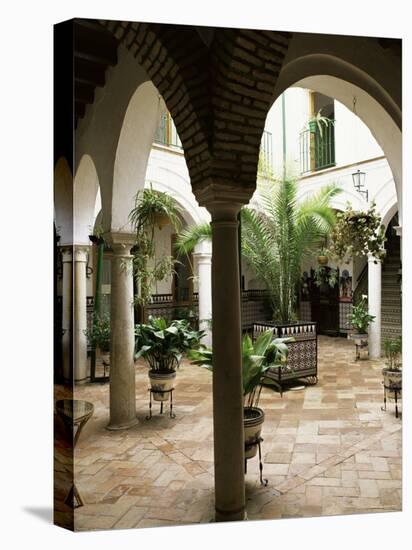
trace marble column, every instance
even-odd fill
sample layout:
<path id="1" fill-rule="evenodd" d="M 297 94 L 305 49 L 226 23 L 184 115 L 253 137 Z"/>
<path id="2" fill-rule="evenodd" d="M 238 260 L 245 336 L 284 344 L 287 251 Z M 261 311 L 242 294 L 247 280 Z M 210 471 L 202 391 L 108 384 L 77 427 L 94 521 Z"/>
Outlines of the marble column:
<path id="1" fill-rule="evenodd" d="M 86 334 L 87 326 L 87 281 L 86 272 L 89 249 L 89 246 L 82 246 L 74 245 L 74 285 L 73 332 L 74 336 L 73 343 L 73 353 L 74 379 L 75 383 L 82 383 L 86 382 L 88 378 L 87 365 L 87 338 Z"/>
<path id="2" fill-rule="evenodd" d="M 132 256 L 129 252 L 135 241 L 134 235 L 118 233 L 111 233 L 108 239 L 111 244 L 113 253 L 111 267 L 111 346 L 110 351 L 111 355 L 110 364 L 110 421 L 107 429 L 114 430 L 128 429 L 138 423 L 136 416 L 134 349 L 134 325 Z"/>
<path id="3" fill-rule="evenodd" d="M 241 360 L 241 314 L 238 245 L 238 223 L 237 216 L 242 204 L 232 203 L 215 203 L 206 205 L 212 215 L 213 254 L 212 267 L 213 349 L 214 364 L 213 369 L 213 412 L 214 434 L 215 498 L 216 521 L 226 521 L 243 520 L 245 516 L 244 451 L 242 371 Z"/>
<path id="4" fill-rule="evenodd" d="M 62 329 L 63 333 L 62 338 L 62 349 L 63 375 L 64 381 L 72 383 L 73 379 L 73 370 L 72 366 L 73 362 L 72 347 L 72 312 L 73 302 L 72 298 L 73 288 L 73 246 L 65 246 L 61 248 L 62 260 Z"/>
<path id="5" fill-rule="evenodd" d="M 370 315 L 374 315 L 375 317 L 374 321 L 369 326 L 369 357 L 374 359 L 381 357 L 381 303 L 382 281 L 382 265 L 380 260 L 372 256 L 368 256 L 368 310 Z"/>
<path id="6" fill-rule="evenodd" d="M 202 340 L 202 343 L 208 346 L 212 346 L 212 331 L 210 325 L 212 317 L 212 249 L 210 241 L 204 240 L 197 245 L 193 255 L 197 266 L 198 282 L 198 300 L 199 322 L 199 328 L 205 332 L 205 335 Z"/>

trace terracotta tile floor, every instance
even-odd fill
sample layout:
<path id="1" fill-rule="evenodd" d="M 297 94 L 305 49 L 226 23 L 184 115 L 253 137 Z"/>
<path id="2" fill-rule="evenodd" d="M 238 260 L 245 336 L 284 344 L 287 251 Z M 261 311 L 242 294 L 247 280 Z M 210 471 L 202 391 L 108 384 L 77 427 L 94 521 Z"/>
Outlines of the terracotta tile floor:
<path id="1" fill-rule="evenodd" d="M 260 404 L 267 414 L 263 430 L 264 476 L 270 481 L 267 487 L 260 486 L 257 457 L 249 461 L 246 482 L 248 519 L 313 516 L 401 510 L 401 419 L 395 419 L 393 404 L 388 404 L 387 412 L 381 412 L 383 394 L 381 380 L 382 361 L 361 360 L 355 363 L 353 343 L 341 338 L 319 337 L 319 383 L 303 390 L 286 392 L 282 397 L 268 387 L 263 390 Z M 89 385 L 76 387 L 76 397 L 95 403 L 95 414 L 81 434 L 75 454 L 75 473 L 76 483 L 86 503 L 75 511 L 75 530 L 145 527 L 206 522 L 213 521 L 213 465 L 211 373 L 185 362 L 179 371 L 175 393 L 175 419 L 159 415 L 159 404 L 154 405 L 154 417 L 149 421 L 144 420 L 148 411 L 147 370 L 142 364 L 136 368 L 137 410 L 140 423 L 132 429 L 122 432 L 107 432 L 109 393 L 109 385 Z"/>

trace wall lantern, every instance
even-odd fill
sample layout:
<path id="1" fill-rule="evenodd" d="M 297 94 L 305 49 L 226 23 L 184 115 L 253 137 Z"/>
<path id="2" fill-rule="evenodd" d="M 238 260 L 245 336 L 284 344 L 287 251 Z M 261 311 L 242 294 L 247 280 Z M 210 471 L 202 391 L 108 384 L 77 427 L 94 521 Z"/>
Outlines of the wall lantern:
<path id="1" fill-rule="evenodd" d="M 362 194 L 365 196 L 367 203 L 368 201 L 368 191 L 366 188 L 365 180 L 366 178 L 366 173 L 362 172 L 358 169 L 355 173 L 352 174 L 353 184 L 358 193 Z"/>

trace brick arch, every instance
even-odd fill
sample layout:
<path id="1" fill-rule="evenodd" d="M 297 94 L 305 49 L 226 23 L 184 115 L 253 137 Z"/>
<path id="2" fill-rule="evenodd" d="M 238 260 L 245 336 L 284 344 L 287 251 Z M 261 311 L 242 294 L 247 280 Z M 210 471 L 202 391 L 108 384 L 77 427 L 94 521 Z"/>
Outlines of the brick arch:
<path id="1" fill-rule="evenodd" d="M 227 29 L 215 29 L 206 42 L 194 27 L 147 23 L 100 21 L 132 53 L 162 95 L 173 118 L 182 143 L 193 189 L 201 205 L 213 199 L 215 186 L 244 196 L 243 202 L 251 196 L 255 187 L 260 144 L 267 114 L 273 100 L 273 93 L 289 42 L 290 34 L 283 32 Z"/>
<path id="2" fill-rule="evenodd" d="M 261 138 L 264 128 L 267 114 L 271 106 L 275 86 L 288 46 L 290 33 L 267 31 L 225 29 L 217 32 L 212 48 L 213 98 L 214 119 L 213 164 L 213 175 L 215 179 L 228 180 L 233 184 L 234 178 L 240 186 L 254 190 L 256 183 L 256 177 Z"/>
<path id="3" fill-rule="evenodd" d="M 173 118 L 181 140 L 193 185 L 205 177 L 211 160 L 210 143 L 210 107 L 208 71 L 208 50 L 193 27 L 132 22 L 100 21 L 131 52 L 160 92 Z"/>

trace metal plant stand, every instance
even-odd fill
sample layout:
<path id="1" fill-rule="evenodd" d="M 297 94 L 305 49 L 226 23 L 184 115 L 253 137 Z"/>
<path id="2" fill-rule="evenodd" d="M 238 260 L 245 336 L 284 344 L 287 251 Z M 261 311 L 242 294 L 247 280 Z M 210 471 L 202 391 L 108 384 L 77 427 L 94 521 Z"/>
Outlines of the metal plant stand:
<path id="1" fill-rule="evenodd" d="M 170 418 L 176 418 L 176 416 L 173 412 L 173 394 L 174 388 L 173 388 L 169 390 L 163 390 L 161 391 L 157 390 L 153 390 L 151 387 L 147 390 L 150 392 L 149 409 L 149 414 L 146 416 L 146 420 L 150 420 L 152 417 L 152 394 L 159 394 L 168 393 L 169 395 L 169 414 Z M 163 405 L 164 401 L 160 401 L 160 413 L 162 416 L 163 412 Z"/>
<path id="2" fill-rule="evenodd" d="M 398 404 L 398 398 L 401 394 L 401 389 L 399 388 L 388 387 L 383 382 L 384 386 L 384 404 L 381 408 L 382 411 L 386 411 L 387 399 L 387 391 L 391 391 L 394 392 L 395 408 L 395 417 L 397 418 L 399 417 Z"/>
<path id="3" fill-rule="evenodd" d="M 361 352 L 363 351 L 367 351 L 368 353 L 368 358 L 369 356 L 369 352 L 368 343 L 366 343 L 366 344 L 361 341 L 361 343 L 355 343 L 355 360 L 360 360 L 361 358 Z"/>
<path id="4" fill-rule="evenodd" d="M 74 450 L 82 430 L 92 415 L 94 410 L 94 406 L 92 403 L 82 400 L 63 399 L 56 402 L 56 411 L 66 427 L 68 439 L 73 442 L 73 450 Z M 73 509 L 84 505 L 84 502 L 75 484 L 73 479 L 71 488 L 64 502 Z"/>
<path id="5" fill-rule="evenodd" d="M 269 485 L 268 484 L 268 480 L 263 478 L 263 466 L 261 448 L 261 442 L 263 442 L 264 441 L 262 437 L 258 437 L 257 439 L 251 442 L 247 445 L 245 447 L 245 451 L 246 451 L 250 450 L 253 446 L 258 445 L 259 465 L 260 479 L 260 483 L 265 486 Z M 247 460 L 254 457 L 249 457 L 251 458 L 245 458 L 245 475 L 247 472 Z"/>

